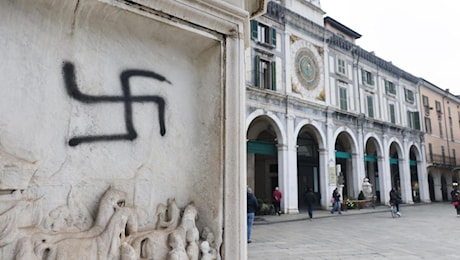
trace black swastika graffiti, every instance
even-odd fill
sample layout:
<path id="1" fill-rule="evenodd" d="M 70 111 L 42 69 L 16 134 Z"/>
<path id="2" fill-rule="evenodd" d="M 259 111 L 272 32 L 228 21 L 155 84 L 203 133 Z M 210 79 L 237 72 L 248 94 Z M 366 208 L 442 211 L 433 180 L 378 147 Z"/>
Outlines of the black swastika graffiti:
<path id="1" fill-rule="evenodd" d="M 143 77 L 152 78 L 161 82 L 166 82 L 170 84 L 172 83 L 161 75 L 151 71 L 143 70 L 125 70 L 120 75 L 121 86 L 123 95 L 121 96 L 114 96 L 102 95 L 98 96 L 85 94 L 80 91 L 78 87 L 73 63 L 65 61 L 63 64 L 62 71 L 65 85 L 67 93 L 73 98 L 84 103 L 116 103 L 120 102 L 124 104 L 124 111 L 125 123 L 127 132 L 120 134 L 99 135 L 79 136 L 71 138 L 68 142 L 70 146 L 76 146 L 85 142 L 107 141 L 126 140 L 133 140 L 138 137 L 133 124 L 132 111 L 132 106 L 134 102 L 153 102 L 157 104 L 158 108 L 159 123 L 161 136 L 166 135 L 165 120 L 165 101 L 162 97 L 154 95 L 131 96 L 129 79 L 132 77 Z"/>

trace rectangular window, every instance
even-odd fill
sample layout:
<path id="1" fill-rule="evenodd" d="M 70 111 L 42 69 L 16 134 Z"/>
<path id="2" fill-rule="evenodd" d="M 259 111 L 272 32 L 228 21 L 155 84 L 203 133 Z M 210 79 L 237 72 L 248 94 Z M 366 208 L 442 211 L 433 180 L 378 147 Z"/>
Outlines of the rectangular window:
<path id="1" fill-rule="evenodd" d="M 348 107 L 347 96 L 347 88 L 343 86 L 340 86 L 339 89 L 339 95 L 340 109 L 347 111 Z"/>
<path id="2" fill-rule="evenodd" d="M 443 137 L 442 122 L 440 121 L 438 121 L 439 125 L 439 134 L 442 139 Z"/>
<path id="3" fill-rule="evenodd" d="M 432 133 L 431 120 L 429 117 L 425 117 L 425 132 L 430 134 Z"/>
<path id="4" fill-rule="evenodd" d="M 374 111 L 373 96 L 367 96 L 367 105 L 368 117 L 373 118 L 374 118 Z"/>
<path id="5" fill-rule="evenodd" d="M 258 42 L 267 44 L 273 47 L 276 47 L 276 29 L 272 27 L 262 24 L 255 20 L 251 20 L 250 22 L 251 32 L 251 39 L 253 40 L 257 40 Z"/>
<path id="6" fill-rule="evenodd" d="M 429 145 L 429 150 L 428 148 L 429 152 L 429 156 L 430 162 L 433 162 L 433 153 L 432 144 L 431 143 L 427 144 Z"/>
<path id="7" fill-rule="evenodd" d="M 259 23 L 258 26 L 258 41 L 264 43 L 270 43 L 270 27 L 267 26 Z"/>
<path id="8" fill-rule="evenodd" d="M 386 94 L 396 95 L 396 87 L 393 82 L 386 80 L 384 80 L 385 84 L 385 88 Z"/>
<path id="9" fill-rule="evenodd" d="M 415 100 L 414 93 L 412 90 L 406 89 L 405 90 L 405 98 L 406 102 L 413 103 L 414 103 Z"/>
<path id="10" fill-rule="evenodd" d="M 441 103 L 439 101 L 435 101 L 435 107 L 437 112 L 441 113 L 442 112 L 441 107 Z"/>
<path id="11" fill-rule="evenodd" d="M 415 112 L 407 111 L 408 127 L 415 130 L 420 130 L 420 123 L 419 112 Z"/>
<path id="12" fill-rule="evenodd" d="M 259 58 L 261 57 L 257 55 L 256 54 L 254 63 L 255 67 L 255 74 L 254 72 L 255 78 L 255 86 L 263 89 L 276 90 L 276 65 L 275 61 L 270 61 Z"/>
<path id="13" fill-rule="evenodd" d="M 458 116 L 459 128 L 460 126 L 460 111 L 458 111 Z"/>
<path id="14" fill-rule="evenodd" d="M 423 95 L 422 97 L 422 101 L 423 105 L 425 108 L 429 108 L 429 98 L 427 96 Z"/>
<path id="15" fill-rule="evenodd" d="M 338 73 L 343 74 L 341 75 L 346 75 L 346 69 L 345 60 L 341 59 L 342 58 L 337 58 L 337 69 Z"/>
<path id="16" fill-rule="evenodd" d="M 444 164 L 446 163 L 445 150 L 444 146 L 441 146 L 442 159 Z"/>
<path id="17" fill-rule="evenodd" d="M 374 77 L 372 73 L 363 69 L 361 69 L 362 79 L 362 83 L 370 86 L 374 86 Z"/>
<path id="18" fill-rule="evenodd" d="M 453 165 L 457 165 L 456 162 L 456 150 L 454 149 L 452 149 L 453 161 Z"/>
<path id="19" fill-rule="evenodd" d="M 395 105 L 393 104 L 389 104 L 389 114 L 391 123 L 395 124 L 396 122 L 395 117 L 396 119 L 395 109 Z"/>

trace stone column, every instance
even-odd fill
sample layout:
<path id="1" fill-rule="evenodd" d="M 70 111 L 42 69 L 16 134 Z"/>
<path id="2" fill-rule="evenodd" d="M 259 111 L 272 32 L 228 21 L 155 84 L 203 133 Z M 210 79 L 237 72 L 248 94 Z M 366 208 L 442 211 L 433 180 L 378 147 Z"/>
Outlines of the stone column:
<path id="1" fill-rule="evenodd" d="M 280 187 L 282 187 L 283 196 L 282 203 L 282 210 L 287 214 L 295 214 L 299 213 L 298 206 L 298 194 L 297 171 L 297 157 L 296 138 L 292 135 L 294 135 L 294 116 L 290 115 L 286 115 L 286 134 L 287 136 L 286 140 L 286 144 L 278 144 L 279 169 L 282 169 L 282 178 L 280 178 Z"/>
<path id="2" fill-rule="evenodd" d="M 390 158 L 389 153 L 390 147 L 388 143 L 388 138 L 386 134 L 384 134 L 383 137 L 383 156 L 382 169 L 380 173 L 379 174 L 379 178 L 381 182 L 381 203 L 388 204 L 389 204 L 389 193 L 392 187 L 391 180 Z"/>
<path id="3" fill-rule="evenodd" d="M 402 200 L 404 203 L 413 204 L 412 195 L 411 181 L 411 177 L 409 161 L 409 156 L 408 158 L 409 152 L 406 144 L 407 142 L 405 137 L 404 141 L 403 154 L 402 158 L 399 158 L 399 163 L 398 161 L 401 186 L 401 194 Z"/>
<path id="4" fill-rule="evenodd" d="M 420 154 L 421 158 L 417 162 L 417 170 L 419 186 L 420 198 L 422 202 L 431 202 L 429 192 L 428 176 L 427 172 L 426 161 L 426 156 L 425 143 L 423 140 L 420 144 L 420 148 L 421 148 Z"/>

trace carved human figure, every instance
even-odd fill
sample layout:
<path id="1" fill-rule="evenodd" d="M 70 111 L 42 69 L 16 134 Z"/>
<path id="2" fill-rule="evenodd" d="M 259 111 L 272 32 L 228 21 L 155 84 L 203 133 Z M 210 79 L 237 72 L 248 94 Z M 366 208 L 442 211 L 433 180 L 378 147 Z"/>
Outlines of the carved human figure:
<path id="1" fill-rule="evenodd" d="M 212 250 L 208 242 L 209 241 L 204 241 L 200 244 L 201 256 L 201 260 L 213 260 L 217 259 L 216 254 L 215 256 L 212 252 Z"/>
<path id="2" fill-rule="evenodd" d="M 204 227 L 201 236 L 202 240 L 203 240 L 207 242 L 209 247 L 209 252 L 207 253 L 216 258 L 212 258 L 212 259 L 216 259 L 217 257 L 217 251 L 215 248 L 215 239 L 214 235 L 210 229 L 209 227 Z M 201 248 L 201 245 L 200 246 Z"/>
<path id="3" fill-rule="evenodd" d="M 171 250 L 168 254 L 167 260 L 188 260 L 188 256 L 185 249 L 185 237 L 184 239 L 182 230 L 178 229 L 179 230 L 176 230 L 171 233 L 170 234 L 168 238 L 168 243 L 171 248 Z"/>
<path id="4" fill-rule="evenodd" d="M 196 227 L 189 230 L 186 233 L 186 240 L 187 244 L 186 251 L 188 256 L 190 260 L 198 260 L 199 258 L 199 254 L 200 252 L 198 244 L 199 242 L 199 232 L 197 228 Z"/>

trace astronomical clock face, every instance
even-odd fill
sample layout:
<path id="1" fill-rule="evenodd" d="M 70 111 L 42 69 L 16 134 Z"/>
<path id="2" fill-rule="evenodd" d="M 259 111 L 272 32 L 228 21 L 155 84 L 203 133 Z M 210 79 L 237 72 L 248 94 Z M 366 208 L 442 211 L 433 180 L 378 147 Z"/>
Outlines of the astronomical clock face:
<path id="1" fill-rule="evenodd" d="M 320 99 L 320 95 L 323 90 L 323 68 L 320 62 L 321 58 L 312 44 L 299 40 L 292 45 L 293 65 L 294 70 L 292 71 L 293 90 L 305 97 Z"/>
<path id="2" fill-rule="evenodd" d="M 295 72 L 298 79 L 302 86 L 310 90 L 315 89 L 318 85 L 320 76 L 318 64 L 313 53 L 309 49 L 305 48 L 300 48 L 297 52 L 295 56 Z"/>

